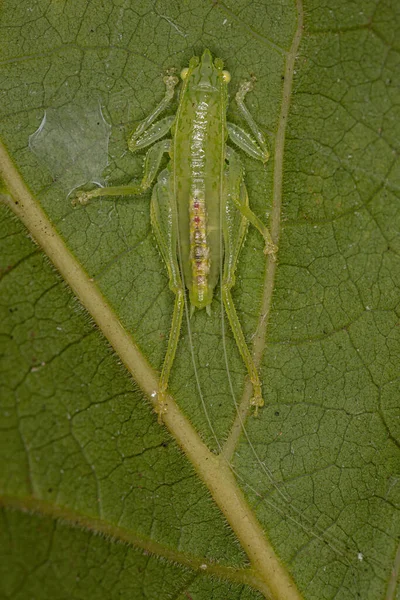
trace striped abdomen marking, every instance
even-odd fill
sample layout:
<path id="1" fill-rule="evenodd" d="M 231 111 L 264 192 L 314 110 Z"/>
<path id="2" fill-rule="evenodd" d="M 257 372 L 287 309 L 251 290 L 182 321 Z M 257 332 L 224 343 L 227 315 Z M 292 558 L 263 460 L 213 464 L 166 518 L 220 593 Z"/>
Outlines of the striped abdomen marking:
<path id="1" fill-rule="evenodd" d="M 197 194 L 191 199 L 190 206 L 190 257 L 192 272 L 192 282 L 194 287 L 197 288 L 197 296 L 200 302 L 203 300 L 208 288 L 208 281 L 207 277 L 209 272 L 209 248 L 207 243 L 206 228 L 206 214 L 204 196 L 197 190 Z"/>
<path id="2" fill-rule="evenodd" d="M 189 209 L 190 229 L 190 259 L 192 275 L 192 283 L 199 301 L 203 301 L 207 294 L 208 286 L 208 274 L 210 269 L 209 254 L 209 247 L 207 241 L 207 218 L 205 196 L 205 142 L 207 134 L 208 114 L 209 105 L 206 97 L 197 105 L 193 121 L 190 143 L 190 157 L 191 179 Z"/>

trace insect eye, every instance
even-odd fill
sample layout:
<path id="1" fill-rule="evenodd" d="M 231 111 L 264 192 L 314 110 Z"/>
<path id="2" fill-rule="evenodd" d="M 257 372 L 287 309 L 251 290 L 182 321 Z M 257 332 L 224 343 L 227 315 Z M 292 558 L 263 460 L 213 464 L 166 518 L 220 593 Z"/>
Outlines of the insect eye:
<path id="1" fill-rule="evenodd" d="M 231 79 L 231 76 L 229 72 L 225 70 L 221 72 L 223 73 L 222 74 L 224 82 L 229 83 Z"/>
<path id="2" fill-rule="evenodd" d="M 187 76 L 189 70 L 188 68 L 184 68 L 181 72 L 181 74 L 180 75 L 182 80 L 185 80 Z"/>

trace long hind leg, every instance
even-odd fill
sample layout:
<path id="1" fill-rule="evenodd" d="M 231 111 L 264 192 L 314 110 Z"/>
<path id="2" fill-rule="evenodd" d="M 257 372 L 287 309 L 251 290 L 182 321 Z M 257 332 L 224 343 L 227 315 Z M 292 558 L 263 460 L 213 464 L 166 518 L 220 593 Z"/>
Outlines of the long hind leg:
<path id="1" fill-rule="evenodd" d="M 253 396 L 250 401 L 251 405 L 255 407 L 255 415 L 264 404 L 262 396 L 261 384 L 256 366 L 244 336 L 231 293 L 231 290 L 235 283 L 235 275 L 239 254 L 247 231 L 248 223 L 247 215 L 234 209 L 238 204 L 248 206 L 247 192 L 240 173 L 228 166 L 225 176 L 225 193 L 224 197 L 225 207 L 222 223 L 225 253 L 222 280 L 222 297 L 227 316 L 240 353 L 249 375 L 253 388 Z"/>
<path id="2" fill-rule="evenodd" d="M 156 409 L 160 423 L 162 419 L 162 415 L 167 412 L 167 391 L 170 374 L 179 340 L 184 308 L 184 290 L 181 279 L 177 258 L 177 218 L 174 198 L 171 194 L 168 170 L 164 170 L 159 175 L 157 184 L 154 186 L 151 203 L 151 220 L 154 233 L 161 253 L 167 268 L 169 279 L 169 286 L 175 295 L 174 307 L 167 349 L 160 378 Z"/>

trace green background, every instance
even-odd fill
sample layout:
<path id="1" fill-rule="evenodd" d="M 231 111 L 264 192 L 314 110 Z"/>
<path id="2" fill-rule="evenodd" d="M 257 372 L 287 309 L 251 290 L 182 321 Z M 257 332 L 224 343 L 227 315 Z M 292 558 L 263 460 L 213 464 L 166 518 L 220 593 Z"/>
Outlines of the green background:
<path id="1" fill-rule="evenodd" d="M 248 418 L 246 426 L 255 453 L 243 435 L 232 458 L 243 492 L 305 600 L 400 599 L 389 589 L 399 541 L 400 328 L 399 323 L 400 252 L 399 157 L 400 123 L 400 11 L 397 1 L 304 0 L 304 29 L 295 68 L 284 154 L 282 219 L 277 272 L 261 372 L 266 405 L 258 419 Z M 263 596 L 246 584 L 216 577 L 184 563 L 184 558 L 236 568 L 247 566 L 247 558 L 198 476 L 164 428 L 159 427 L 149 405 L 92 322 L 19 222 L 1 207 L 1 329 L 2 356 L 0 465 L 3 512 L 1 522 L 0 598 L 31 599 L 255 599 Z M 95 124 L 84 122 L 85 106 L 97 104 L 112 127 L 106 181 L 124 183 L 141 175 L 143 156 L 127 153 L 126 140 L 135 123 L 148 114 L 163 96 L 162 74 L 170 67 L 182 68 L 206 47 L 222 58 L 231 74 L 231 96 L 243 80 L 254 74 L 258 82 L 245 101 L 268 137 L 272 157 L 265 168 L 244 156 L 247 186 L 253 210 L 265 221 L 272 207 L 275 139 L 280 117 L 285 61 L 297 27 L 296 5 L 291 0 L 272 2 L 141 1 L 83 2 L 5 1 L 1 8 L 0 134 L 23 179 L 154 368 L 161 369 L 172 315 L 173 296 L 149 224 L 149 193 L 138 198 L 102 199 L 74 210 L 68 197 L 76 173 L 63 149 L 72 143 L 61 121 L 48 121 L 60 133 L 60 173 L 52 173 L 48 155 L 36 156 L 28 147 L 28 137 L 38 129 L 45 111 L 73 104 L 82 130 L 82 152 L 101 178 L 106 133 L 99 114 L 99 137 L 84 145 Z M 179 405 L 212 450 L 228 436 L 235 414 L 228 378 L 239 401 L 247 374 L 228 326 L 226 333 L 229 374 L 223 356 L 220 297 L 217 291 L 211 318 L 197 311 L 191 321 L 194 350 L 204 401 L 217 438 L 212 435 L 195 383 L 187 327 L 185 323 L 169 387 Z M 265 266 L 261 236 L 250 228 L 239 265 L 234 298 L 247 340 L 251 339 L 259 317 Z M 124 538 L 122 531 L 149 544 L 147 551 Z M 229 119 L 243 126 L 233 102 L 228 109 Z M 109 534 L 92 526 L 93 518 L 108 526 Z M 259 461 L 282 486 L 273 485 Z M 75 514 L 81 525 L 71 526 Z"/>

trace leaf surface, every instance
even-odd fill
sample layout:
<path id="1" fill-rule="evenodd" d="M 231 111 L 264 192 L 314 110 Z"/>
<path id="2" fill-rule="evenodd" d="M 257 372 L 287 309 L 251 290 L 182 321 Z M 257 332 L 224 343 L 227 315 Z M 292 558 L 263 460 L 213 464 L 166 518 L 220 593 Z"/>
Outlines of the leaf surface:
<path id="1" fill-rule="evenodd" d="M 2 364 L 0 501 L 2 506 L 0 597 L 18 599 L 133 598 L 195 600 L 273 598 L 367 600 L 398 598 L 399 540 L 399 314 L 399 14 L 395 1 L 275 2 L 98 2 L 50 3 L 40 0 L 33 4 L 5 2 L 1 10 L 2 43 L 0 133 L 4 148 L 0 164 L 3 180 L 1 294 Z M 250 228 L 240 259 L 233 296 L 245 334 L 260 367 L 265 405 L 256 419 L 247 410 L 251 389 L 217 291 L 210 316 L 199 310 L 184 324 L 170 383 L 173 404 L 164 428 L 159 426 L 151 408 L 151 394 L 165 354 L 173 307 L 173 294 L 151 230 L 148 193 L 136 198 L 103 198 L 74 210 L 67 195 L 87 172 L 91 180 L 122 184 L 141 177 L 143 155 L 127 153 L 126 137 L 163 97 L 162 74 L 172 66 L 179 70 L 206 47 L 223 59 L 231 74 L 229 120 L 244 125 L 232 99 L 240 82 L 254 75 L 258 81 L 245 102 L 268 136 L 272 156 L 266 168 L 243 156 L 251 206 L 279 242 L 278 263 L 267 262 L 259 234 Z M 32 153 L 27 140 L 41 125 L 46 114 L 68 114 L 68 119 L 47 119 L 48 151 Z M 109 135 L 111 125 L 107 173 L 99 172 Z M 132 368 L 124 350 L 136 353 Z M 121 327 L 112 331 L 113 318 Z"/>

